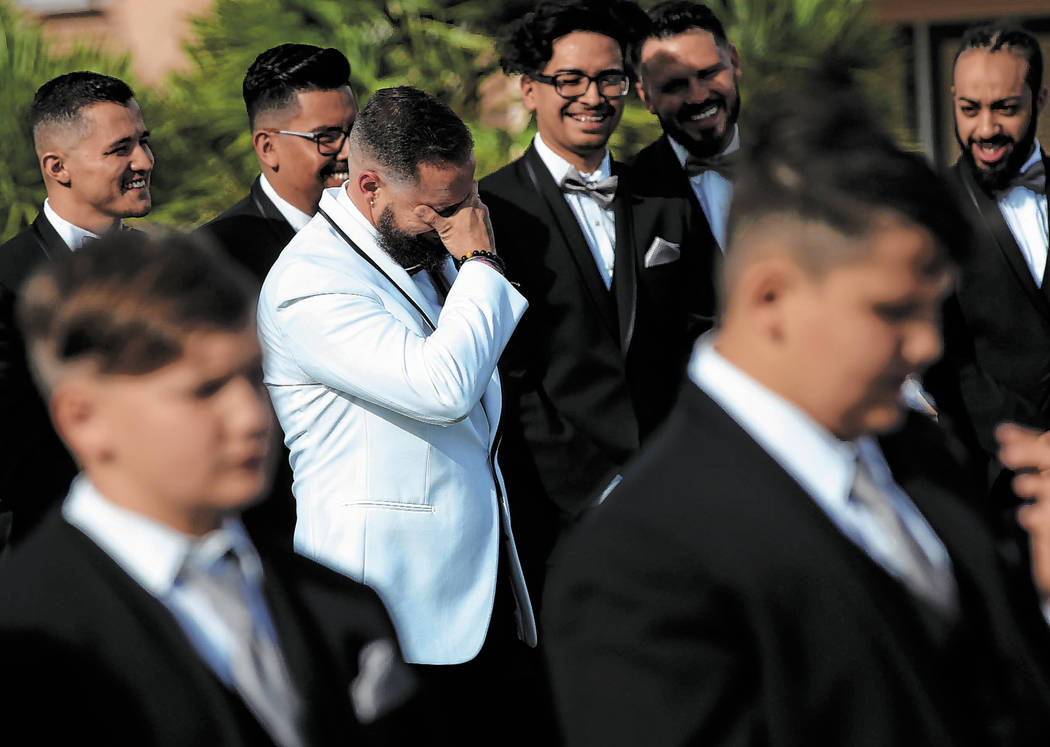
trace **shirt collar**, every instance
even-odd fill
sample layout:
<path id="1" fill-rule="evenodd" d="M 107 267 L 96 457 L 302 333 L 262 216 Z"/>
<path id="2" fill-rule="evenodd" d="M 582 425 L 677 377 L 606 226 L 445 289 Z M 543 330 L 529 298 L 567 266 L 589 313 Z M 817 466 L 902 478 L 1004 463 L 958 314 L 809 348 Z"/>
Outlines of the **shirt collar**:
<path id="1" fill-rule="evenodd" d="M 260 185 L 262 190 L 293 229 L 296 233 L 303 228 L 311 220 L 312 216 L 300 210 L 282 198 L 271 185 L 264 174 L 260 174 Z"/>
<path id="2" fill-rule="evenodd" d="M 877 444 L 867 436 L 855 442 L 842 442 L 792 403 L 768 389 L 728 361 L 715 350 L 713 337 L 706 333 L 695 346 L 688 370 L 691 380 L 702 389 L 723 409 L 812 496 L 822 503 L 843 506 L 848 501 L 853 480 L 858 451 L 863 450 L 866 464 L 872 447 L 878 452 Z"/>
<path id="3" fill-rule="evenodd" d="M 79 227 L 62 218 L 50 205 L 49 199 L 45 199 L 43 206 L 43 211 L 46 217 L 61 238 L 72 251 L 78 250 L 82 245 L 85 237 L 99 238 L 98 234 Z M 122 227 L 122 221 L 119 221 L 117 227 Z"/>
<path id="4" fill-rule="evenodd" d="M 668 134 L 668 141 L 680 164 L 684 168 L 687 159 L 689 155 L 688 149 Z M 739 150 L 740 146 L 739 129 L 737 125 L 734 125 L 733 135 L 729 143 L 720 155 L 728 155 Z"/>
<path id="5" fill-rule="evenodd" d="M 533 140 L 534 147 L 541 159 L 550 172 L 556 183 L 560 184 L 565 175 L 573 166 L 553 151 L 543 140 L 538 131 Z M 594 172 L 580 174 L 586 181 L 591 182 L 606 178 L 611 175 L 611 158 L 608 149 L 606 149 L 602 162 Z"/>
<path id="6" fill-rule="evenodd" d="M 1033 150 L 1029 157 L 1022 165 L 1017 173 L 1020 174 L 1042 159 L 1042 152 L 1041 145 L 1036 137 L 1033 144 Z"/>
<path id="7" fill-rule="evenodd" d="M 257 554 L 240 521 L 234 518 L 226 518 L 221 527 L 199 539 L 182 533 L 143 515 L 110 502 L 96 489 L 87 477 L 81 474 L 74 481 L 62 508 L 65 520 L 85 533 L 125 571 L 154 597 L 163 598 L 171 592 L 187 554 L 192 551 L 217 558 L 231 548 L 236 554 L 247 577 L 261 578 L 262 568 Z"/>

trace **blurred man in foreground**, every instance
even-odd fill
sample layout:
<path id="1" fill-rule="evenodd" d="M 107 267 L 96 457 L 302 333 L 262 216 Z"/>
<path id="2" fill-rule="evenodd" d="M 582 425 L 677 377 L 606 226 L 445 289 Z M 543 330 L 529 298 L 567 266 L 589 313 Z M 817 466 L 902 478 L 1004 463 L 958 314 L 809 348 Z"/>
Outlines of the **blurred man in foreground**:
<path id="1" fill-rule="evenodd" d="M 0 686 L 5 734 L 25 744 L 72 744 L 94 734 L 110 745 L 279 745 L 375 744 L 383 716 L 401 705 L 412 690 L 411 676 L 401 661 L 388 616 L 373 592 L 289 551 L 256 547 L 237 517 L 267 486 L 273 420 L 264 389 L 251 283 L 230 261 L 192 238 L 151 239 L 128 232 L 43 268 L 27 285 L 18 310 L 35 375 L 48 400 L 58 432 L 83 467 L 59 512 L 51 514 L 0 570 L 0 645 L 4 663 Z"/>
<path id="2" fill-rule="evenodd" d="M 902 152 L 873 125 L 856 90 L 836 91 L 810 80 L 757 115 L 748 157 L 736 182 L 722 287 L 725 308 L 721 327 L 698 343 L 688 370 L 692 382 L 666 426 L 558 557 L 544 608 L 550 668 L 570 744 L 812 745 L 1037 745 L 1050 738 L 1050 696 L 1011 610 L 990 535 L 963 501 L 969 486 L 934 425 L 922 416 L 907 417 L 899 396 L 903 380 L 933 362 L 941 351 L 938 311 L 951 285 L 951 252 L 966 244 L 965 224 L 944 186 L 919 157 Z M 802 90 L 811 105 L 797 109 Z"/>

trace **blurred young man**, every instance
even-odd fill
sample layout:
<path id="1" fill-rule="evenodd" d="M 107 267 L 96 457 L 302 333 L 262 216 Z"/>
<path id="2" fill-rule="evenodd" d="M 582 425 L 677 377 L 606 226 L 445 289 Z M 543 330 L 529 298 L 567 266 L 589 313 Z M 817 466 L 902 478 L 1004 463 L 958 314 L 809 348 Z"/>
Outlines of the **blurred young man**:
<path id="1" fill-rule="evenodd" d="M 249 195 L 202 228 L 262 282 L 281 250 L 314 215 L 322 192 L 326 187 L 340 186 L 347 177 L 347 137 L 358 111 L 349 83 L 350 63 L 337 49 L 290 43 L 277 46 L 260 54 L 245 74 L 242 91 L 261 174 L 253 184 Z"/>
<path id="2" fill-rule="evenodd" d="M 236 516 L 266 488 L 272 416 L 262 383 L 261 356 L 254 323 L 255 295 L 249 280 L 224 257 L 190 237 L 151 241 L 141 234 L 127 232 L 43 268 L 27 285 L 18 311 L 36 378 L 50 405 L 56 427 L 82 467 L 59 513 L 51 514 L 0 570 L 0 647 L 4 652 L 4 674 L 0 681 L 5 734 L 26 744 L 69 744 L 93 735 L 112 745 L 315 745 L 375 743 L 359 722 L 372 721 L 403 702 L 412 687 L 384 608 L 372 592 L 291 552 L 257 549 Z"/>
<path id="3" fill-rule="evenodd" d="M 677 394 L 688 349 L 684 309 L 679 307 L 684 211 L 669 210 L 667 200 L 634 196 L 629 172 L 610 155 L 607 144 L 621 117 L 631 85 L 625 54 L 646 16 L 634 3 L 588 0 L 542 2 L 507 29 L 500 47 L 504 72 L 519 75 L 523 102 L 534 114 L 538 132 L 524 156 L 480 181 L 480 193 L 491 214 L 496 243 L 531 306 L 500 361 L 506 379 L 505 468 L 516 515 L 523 524 L 523 549 L 537 582 L 559 529 L 595 502 L 642 442 L 666 416 Z"/>
<path id="4" fill-rule="evenodd" d="M 32 224 L 0 247 L 0 415 L 7 437 L 0 453 L 0 550 L 6 541 L 5 524 L 11 527 L 12 542 L 24 537 L 48 507 L 65 494 L 76 468 L 55 434 L 44 406 L 30 380 L 21 339 L 14 325 L 13 309 L 20 285 L 38 264 L 62 258 L 79 249 L 83 242 L 120 229 L 123 218 L 145 216 L 151 208 L 150 181 L 154 160 L 142 114 L 130 88 L 118 79 L 90 72 L 73 72 L 48 81 L 36 92 L 30 110 L 30 124 L 47 194 L 43 208 Z"/>
<path id="5" fill-rule="evenodd" d="M 739 85 L 741 70 L 737 50 L 728 40 L 721 22 L 707 6 L 687 0 L 671 0 L 654 5 L 648 12 L 651 24 L 636 45 L 634 56 L 640 78 L 635 87 L 649 111 L 656 115 L 665 134 L 638 154 L 634 161 L 636 190 L 647 195 L 682 198 L 688 207 L 689 238 L 683 252 L 688 280 L 684 286 L 689 310 L 699 318 L 695 327 L 697 333 L 709 327 L 715 315 L 715 277 L 726 241 L 726 227 L 732 190 L 731 165 L 739 146 L 738 119 L 740 106 Z"/>
<path id="6" fill-rule="evenodd" d="M 749 156 L 736 180 L 727 254 L 721 280 L 724 308 L 720 328 L 697 344 L 689 368 L 690 383 L 666 426 L 557 558 L 544 607 L 549 661 L 569 744 L 848 745 L 855 747 L 1045 744 L 1050 736 L 1050 688 L 1042 679 L 1011 608 L 990 535 L 962 499 L 971 487 L 932 421 L 907 415 L 899 393 L 906 376 L 923 371 L 940 353 L 939 309 L 951 286 L 951 256 L 966 240 L 966 224 L 945 186 L 919 157 L 901 151 L 873 125 L 858 93 L 805 82 L 753 118 Z M 797 108 L 803 90 L 811 105 Z"/>

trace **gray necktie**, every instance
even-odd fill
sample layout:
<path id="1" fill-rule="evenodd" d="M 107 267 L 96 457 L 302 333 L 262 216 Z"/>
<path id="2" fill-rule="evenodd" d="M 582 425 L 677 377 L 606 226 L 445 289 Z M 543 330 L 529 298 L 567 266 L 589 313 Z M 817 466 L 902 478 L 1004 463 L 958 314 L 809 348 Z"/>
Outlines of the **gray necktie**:
<path id="1" fill-rule="evenodd" d="M 562 191 L 589 195 L 604 209 L 608 209 L 614 200 L 618 181 L 618 176 L 612 176 L 592 182 L 587 181 L 575 167 L 570 167 L 559 184 Z"/>
<path id="2" fill-rule="evenodd" d="M 209 567 L 204 567 L 190 554 L 181 570 L 185 580 L 208 599 L 217 614 L 229 627 L 236 639 L 230 662 L 235 686 L 245 703 L 274 741 L 282 747 L 301 747 L 305 744 L 300 727 L 300 702 L 276 642 L 255 624 L 245 592 L 245 581 L 238 558 L 231 550 Z"/>
<path id="3" fill-rule="evenodd" d="M 880 528 L 891 541 L 894 555 L 893 561 L 902 581 L 909 590 L 949 618 L 954 619 L 958 612 L 957 588 L 949 568 L 941 567 L 932 562 L 900 517 L 890 498 L 877 484 L 862 460 L 858 458 L 850 499 L 866 507 Z"/>

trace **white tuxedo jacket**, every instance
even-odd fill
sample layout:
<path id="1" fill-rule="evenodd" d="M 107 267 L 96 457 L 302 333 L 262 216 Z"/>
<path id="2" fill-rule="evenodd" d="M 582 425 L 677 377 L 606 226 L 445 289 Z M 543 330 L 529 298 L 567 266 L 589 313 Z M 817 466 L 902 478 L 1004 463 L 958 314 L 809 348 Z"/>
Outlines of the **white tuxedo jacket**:
<path id="1" fill-rule="evenodd" d="M 429 302 L 409 275 L 377 246 L 375 231 L 340 187 L 324 192 L 318 214 L 292 239 L 268 274 L 259 297 L 258 322 L 264 353 L 264 376 L 290 452 L 297 508 L 296 549 L 376 589 L 389 609 L 407 662 L 454 665 L 474 658 L 483 643 L 492 610 L 501 535 L 521 617 L 519 636 L 535 646 L 535 621 L 516 552 L 505 491 L 496 461 L 501 401 L 496 362 L 526 308 L 526 301 L 499 273 L 481 263 L 467 263 L 457 275 L 449 262 L 445 276 L 453 283 L 442 309 Z M 357 253 L 340 232 L 353 241 L 372 262 Z"/>

